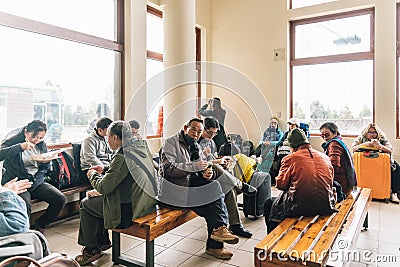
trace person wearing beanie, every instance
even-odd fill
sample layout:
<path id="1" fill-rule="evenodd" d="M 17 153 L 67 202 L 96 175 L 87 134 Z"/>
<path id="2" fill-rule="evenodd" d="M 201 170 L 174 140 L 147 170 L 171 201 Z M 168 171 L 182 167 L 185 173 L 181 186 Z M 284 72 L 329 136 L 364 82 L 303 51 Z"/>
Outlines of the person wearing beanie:
<path id="1" fill-rule="evenodd" d="M 276 180 L 276 187 L 283 191 L 276 199 L 270 198 L 266 200 L 264 207 L 264 214 L 268 232 L 272 231 L 281 221 L 288 217 L 305 216 L 326 215 L 331 214 L 335 211 L 334 206 L 334 195 L 332 190 L 334 175 L 334 170 L 332 165 L 328 156 L 312 148 L 304 132 L 298 128 L 294 128 L 288 135 L 288 145 L 291 147 L 292 153 L 282 159 L 282 165 Z"/>

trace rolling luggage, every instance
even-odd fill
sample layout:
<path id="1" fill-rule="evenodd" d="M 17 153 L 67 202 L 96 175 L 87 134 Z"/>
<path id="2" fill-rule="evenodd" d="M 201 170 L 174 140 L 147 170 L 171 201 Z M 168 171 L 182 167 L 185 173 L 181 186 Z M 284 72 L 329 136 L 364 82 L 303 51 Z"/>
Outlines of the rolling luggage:
<path id="1" fill-rule="evenodd" d="M 251 195 L 243 194 L 243 211 L 246 218 L 250 215 L 257 219 L 257 217 L 262 215 L 264 211 L 264 203 L 266 199 L 271 197 L 271 177 L 269 173 L 265 172 L 255 171 L 249 184 L 257 188 L 257 192 Z"/>
<path id="2" fill-rule="evenodd" d="M 354 164 L 358 182 L 358 186 L 363 187 L 372 188 L 372 198 L 379 199 L 384 199 L 386 203 L 390 200 L 391 177 L 391 170 L 390 155 L 385 153 L 379 153 L 376 151 L 364 151 L 362 152 L 355 152 L 353 156 Z"/>

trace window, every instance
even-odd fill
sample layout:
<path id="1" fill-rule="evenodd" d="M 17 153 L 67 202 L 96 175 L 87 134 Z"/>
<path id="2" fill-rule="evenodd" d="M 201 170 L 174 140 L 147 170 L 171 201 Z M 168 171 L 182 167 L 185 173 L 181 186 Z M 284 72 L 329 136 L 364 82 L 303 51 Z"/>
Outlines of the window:
<path id="1" fill-rule="evenodd" d="M 333 121 L 338 124 L 341 134 L 354 135 L 358 134 L 366 123 L 373 121 L 373 68 L 374 64 L 373 43 L 373 9 L 355 12 L 291 22 L 291 102 L 291 113 L 293 117 L 298 117 L 301 121 L 310 122 L 310 133 L 319 132 L 319 126 L 328 121 Z"/>
<path id="2" fill-rule="evenodd" d="M 146 73 L 147 81 L 164 70 L 163 62 L 164 40 L 164 32 L 162 16 L 162 12 L 152 7 L 148 6 L 147 11 L 147 52 Z M 158 123 L 158 118 L 163 105 L 163 99 L 159 100 L 158 99 L 164 92 L 161 86 L 157 92 L 147 92 L 146 97 L 146 105 L 148 117 L 147 119 L 145 132 L 147 136 L 161 136 L 161 129 Z M 154 91 L 157 88 L 153 88 Z"/>
<path id="3" fill-rule="evenodd" d="M 319 4 L 324 3 L 336 1 L 338 0 L 291 0 L 291 8 L 293 9 L 298 8 L 315 5 Z"/>
<path id="4" fill-rule="evenodd" d="M 32 119 L 40 119 L 46 122 L 49 129 L 45 139 L 48 144 L 81 141 L 87 134 L 88 125 L 99 116 L 105 115 L 117 120 L 121 117 L 122 77 L 121 55 L 123 48 L 116 40 L 122 40 L 120 17 L 122 5 L 118 0 L 97 1 L 91 0 L 57 1 L 57 6 L 51 0 L 29 1 L 17 0 L 19 1 L 3 1 L 0 5 L 0 34 L 2 41 L 0 45 L 0 57 L 3 61 L 0 65 L 0 118 L 0 139 L 4 138 L 12 130 L 23 126 Z M 107 106 L 106 113 L 96 114 L 97 108 Z M 92 12 L 95 6 L 97 12 Z M 56 134 L 51 131 L 56 128 Z M 57 128 L 53 125 L 62 125 Z"/>

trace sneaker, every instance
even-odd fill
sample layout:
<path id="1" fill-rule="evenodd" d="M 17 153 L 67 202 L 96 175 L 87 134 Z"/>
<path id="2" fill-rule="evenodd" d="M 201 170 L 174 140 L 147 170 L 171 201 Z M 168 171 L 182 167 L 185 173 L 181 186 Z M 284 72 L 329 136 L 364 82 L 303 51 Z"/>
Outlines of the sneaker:
<path id="1" fill-rule="evenodd" d="M 233 255 L 234 254 L 227 249 L 225 248 L 216 249 L 210 248 L 206 248 L 206 254 L 208 254 L 220 259 L 230 259 Z"/>
<path id="2" fill-rule="evenodd" d="M 111 248 L 112 246 L 111 242 L 108 243 L 100 246 L 99 245 L 99 249 L 102 251 L 105 251 Z"/>
<path id="3" fill-rule="evenodd" d="M 45 228 L 46 228 L 45 226 L 41 226 L 38 221 L 39 220 L 35 220 L 35 222 L 32 228 L 34 230 L 38 231 L 43 234 L 45 233 Z"/>
<path id="4" fill-rule="evenodd" d="M 234 234 L 238 236 L 244 237 L 246 238 L 250 238 L 252 235 L 252 233 L 246 229 L 243 225 L 239 224 L 234 224 L 236 225 L 230 225 L 229 230 Z"/>
<path id="5" fill-rule="evenodd" d="M 390 200 L 392 200 L 390 201 L 398 204 L 400 203 L 399 197 L 398 199 L 397 193 L 392 193 L 391 196 Z"/>
<path id="6" fill-rule="evenodd" d="M 81 266 L 86 265 L 98 259 L 103 255 L 101 250 L 99 248 L 95 248 L 90 250 L 86 247 L 85 246 L 82 250 L 82 255 L 79 255 L 75 257 L 75 259 Z"/>
<path id="7" fill-rule="evenodd" d="M 228 229 L 226 226 L 219 226 L 218 228 L 214 228 L 210 237 L 212 239 L 219 242 L 225 242 L 229 244 L 237 244 L 239 241 L 239 237 L 235 235 L 230 231 Z"/>
<path id="8" fill-rule="evenodd" d="M 242 185 L 241 191 L 245 194 L 248 195 L 253 195 L 257 193 L 257 189 L 254 187 L 248 184 L 243 182 Z"/>

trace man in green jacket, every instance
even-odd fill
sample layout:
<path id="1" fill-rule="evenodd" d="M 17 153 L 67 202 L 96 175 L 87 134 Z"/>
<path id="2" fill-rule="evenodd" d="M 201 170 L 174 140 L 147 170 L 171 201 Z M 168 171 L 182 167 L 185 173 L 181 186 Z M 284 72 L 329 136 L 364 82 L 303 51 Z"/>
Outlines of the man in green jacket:
<path id="1" fill-rule="evenodd" d="M 108 170 L 102 176 L 103 166 L 93 166 L 87 173 L 88 178 L 96 193 L 90 195 L 81 201 L 80 210 L 80 226 L 79 230 L 78 243 L 84 247 L 81 255 L 76 256 L 76 261 L 81 265 L 85 265 L 96 260 L 102 256 L 102 251 L 109 249 L 111 245 L 109 238 L 107 229 L 116 228 L 126 228 L 130 226 L 133 219 L 143 216 L 155 211 L 156 200 L 155 199 L 155 188 L 154 179 L 155 175 L 151 156 L 145 141 L 131 138 L 131 130 L 128 123 L 121 121 L 115 121 L 107 128 L 107 136 L 110 147 L 115 151 Z"/>

